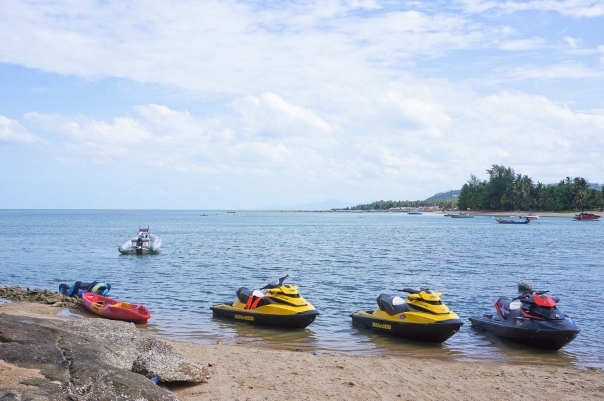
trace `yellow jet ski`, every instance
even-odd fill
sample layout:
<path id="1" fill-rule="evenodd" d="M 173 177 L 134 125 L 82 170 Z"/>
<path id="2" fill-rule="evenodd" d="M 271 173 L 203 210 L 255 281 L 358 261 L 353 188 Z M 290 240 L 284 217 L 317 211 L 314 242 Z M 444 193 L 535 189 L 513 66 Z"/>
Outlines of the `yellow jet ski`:
<path id="1" fill-rule="evenodd" d="M 238 298 L 235 302 L 220 304 L 211 307 L 214 317 L 219 317 L 238 320 L 249 323 L 256 324 L 290 328 L 304 328 L 313 322 L 319 313 L 312 304 L 299 295 L 298 286 L 286 285 L 282 284 L 288 276 L 288 275 L 272 282 L 259 290 L 251 290 L 245 287 L 239 288 L 236 292 Z"/>
<path id="2" fill-rule="evenodd" d="M 463 324 L 458 315 L 441 302 L 442 294 L 425 288 L 419 289 L 404 288 L 403 291 L 409 294 L 406 300 L 398 296 L 391 296 L 387 294 L 378 295 L 377 302 L 378 306 L 374 311 L 356 312 L 350 315 L 353 324 L 357 326 L 391 334 L 410 339 L 430 342 L 441 343 L 449 338 L 457 332 Z"/>

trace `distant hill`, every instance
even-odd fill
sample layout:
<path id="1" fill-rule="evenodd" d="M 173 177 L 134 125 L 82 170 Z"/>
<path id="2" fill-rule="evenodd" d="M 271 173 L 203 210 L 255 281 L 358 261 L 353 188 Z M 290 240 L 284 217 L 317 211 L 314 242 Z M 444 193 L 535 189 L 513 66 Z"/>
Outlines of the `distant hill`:
<path id="1" fill-rule="evenodd" d="M 452 201 L 457 200 L 458 197 L 461 191 L 462 190 L 450 190 L 450 191 L 438 193 L 426 199 L 428 201 Z"/>
<path id="2" fill-rule="evenodd" d="M 326 201 L 312 203 L 293 205 L 286 205 L 280 204 L 272 205 L 260 208 L 259 210 L 320 210 L 343 209 L 349 207 L 351 208 L 356 206 L 358 204 L 337 200 L 324 200 Z"/>

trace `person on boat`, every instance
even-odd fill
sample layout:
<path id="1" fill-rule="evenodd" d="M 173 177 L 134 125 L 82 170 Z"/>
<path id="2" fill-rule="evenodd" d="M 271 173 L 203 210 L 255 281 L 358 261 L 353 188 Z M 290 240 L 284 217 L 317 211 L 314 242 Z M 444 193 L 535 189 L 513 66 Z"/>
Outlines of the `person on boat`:
<path id="1" fill-rule="evenodd" d="M 518 294 L 521 295 L 522 295 L 528 292 L 532 291 L 532 284 L 528 281 L 526 281 L 522 280 L 524 281 L 519 281 L 518 286 Z"/>

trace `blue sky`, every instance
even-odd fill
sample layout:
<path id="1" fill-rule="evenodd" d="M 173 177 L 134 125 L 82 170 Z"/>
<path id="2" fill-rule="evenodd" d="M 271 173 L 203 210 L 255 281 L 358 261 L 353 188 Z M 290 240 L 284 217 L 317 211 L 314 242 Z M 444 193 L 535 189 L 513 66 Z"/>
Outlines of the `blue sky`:
<path id="1" fill-rule="evenodd" d="M 582 176 L 593 182 L 604 183 L 604 1 L 574 0 L 495 1 L 473 0 L 443 1 L 201 1 L 15 1 L 0 4 L 0 208 L 111 208 L 252 209 L 274 204 L 296 205 L 334 199 L 355 203 L 386 199 L 423 199 L 437 192 L 460 188 L 472 173 L 483 179 L 491 164 L 503 164 L 544 183 L 554 183 L 567 176 Z"/>

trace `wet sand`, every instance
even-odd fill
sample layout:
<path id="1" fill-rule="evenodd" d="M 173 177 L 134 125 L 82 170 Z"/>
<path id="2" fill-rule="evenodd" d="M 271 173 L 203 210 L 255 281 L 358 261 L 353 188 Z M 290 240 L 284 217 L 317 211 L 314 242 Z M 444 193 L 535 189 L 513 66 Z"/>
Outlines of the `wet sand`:
<path id="1" fill-rule="evenodd" d="M 336 354 L 321 354 L 251 347 L 242 342 L 232 345 L 222 344 L 220 340 L 215 344 L 196 344 L 163 340 L 171 345 L 186 358 L 207 366 L 211 376 L 207 384 L 176 384 L 167 386 L 181 400 L 264 400 L 276 397 L 293 400 L 514 400 L 530 398 L 558 400 L 604 399 L 604 371 L 596 368 L 580 369 L 573 366 L 553 366 L 542 364 L 517 364 L 449 361 L 431 358 L 379 356 L 352 356 Z M 67 319 L 65 309 L 31 303 L 16 302 L 8 304 L 0 304 L 0 313 L 56 319 Z M 18 388 L 23 380 L 37 375 L 36 370 L 24 369 L 0 361 L 0 388 Z"/>

